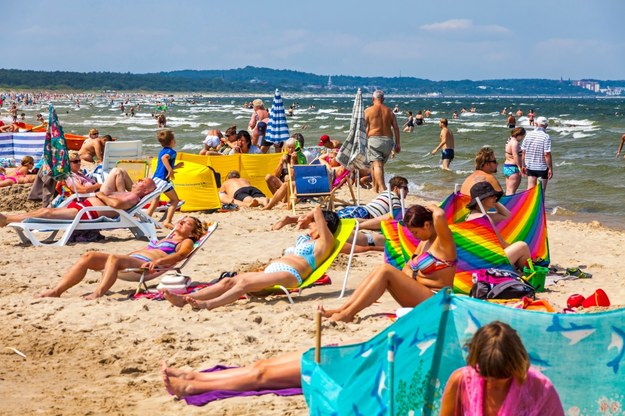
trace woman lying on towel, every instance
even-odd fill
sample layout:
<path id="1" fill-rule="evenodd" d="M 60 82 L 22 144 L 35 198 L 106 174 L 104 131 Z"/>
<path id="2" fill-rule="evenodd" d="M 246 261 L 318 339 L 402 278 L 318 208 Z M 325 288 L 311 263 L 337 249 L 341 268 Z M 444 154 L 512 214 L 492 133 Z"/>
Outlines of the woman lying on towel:
<path id="1" fill-rule="evenodd" d="M 298 237 L 295 247 L 290 247 L 285 250 L 283 257 L 270 263 L 263 272 L 252 272 L 239 274 L 231 278 L 222 279 L 216 284 L 189 295 L 180 296 L 163 290 L 164 297 L 176 306 L 181 307 L 188 303 L 194 308 L 205 308 L 210 310 L 236 301 L 243 295 L 250 292 L 257 292 L 275 285 L 280 285 L 291 288 L 297 287 L 322 263 L 329 257 L 334 247 L 334 233 L 337 229 L 339 224 L 338 216 L 334 213 L 329 211 L 322 211 L 317 205 L 309 215 L 307 221 L 308 235 Z"/>
<path id="2" fill-rule="evenodd" d="M 174 265 L 188 256 L 193 249 L 194 243 L 204 235 L 206 231 L 205 224 L 195 217 L 188 216 L 183 218 L 176 224 L 172 233 L 166 238 L 155 243 L 150 242 L 146 248 L 135 251 L 127 255 L 113 254 L 91 251 L 83 254 L 80 258 L 57 284 L 54 288 L 41 293 L 36 297 L 59 297 L 63 293 L 83 280 L 88 270 L 102 271 L 102 277 L 96 290 L 84 298 L 90 300 L 103 296 L 114 284 L 121 270 L 132 268 L 147 268 L 150 273 L 157 267 L 165 267 Z M 140 274 L 136 274 L 136 281 L 139 281 Z"/>
<path id="3" fill-rule="evenodd" d="M 25 156 L 20 163 L 20 167 L 16 168 L 10 173 L 6 172 L 4 168 L 0 167 L 0 188 L 13 186 L 15 184 L 22 184 L 33 183 L 37 175 L 32 174 L 34 167 L 34 159 L 30 156 Z"/>
<path id="4" fill-rule="evenodd" d="M 466 217 L 466 222 L 484 216 L 478 205 L 476 198 L 478 197 L 488 215 L 492 221 L 493 225 L 498 223 L 510 217 L 511 213 L 504 205 L 498 202 L 499 198 L 503 195 L 503 192 L 497 192 L 489 182 L 483 181 L 473 185 L 470 190 L 470 194 L 472 199 L 466 207 L 471 210 L 470 214 Z M 510 263 L 511 264 L 522 270 L 527 264 L 527 260 L 531 258 L 529 246 L 523 241 L 518 241 L 511 244 L 505 241 L 495 227 L 493 227 Z"/>
<path id="5" fill-rule="evenodd" d="M 531 368 L 528 354 L 515 330 L 505 323 L 494 321 L 480 328 L 466 345 L 468 349 L 467 366 L 458 369 L 450 376 L 443 395 L 440 416 L 465 415 L 521 415 L 536 416 L 543 415 L 564 416 L 564 410 L 558 394 L 550 380 L 539 372 Z"/>
<path id="6" fill-rule="evenodd" d="M 358 312 L 369 306 L 382 296 L 387 289 L 402 307 L 413 307 L 430 297 L 441 288 L 452 287 L 456 269 L 456 245 L 442 209 L 435 205 L 431 205 L 426 208 L 419 205 L 414 205 L 407 210 L 404 216 L 404 225 L 421 241 L 411 259 L 401 272 L 389 264 L 381 265 L 365 278 L 346 302 L 337 309 L 325 309 L 320 305 L 322 315 L 334 321 L 341 321 L 350 322 Z"/>

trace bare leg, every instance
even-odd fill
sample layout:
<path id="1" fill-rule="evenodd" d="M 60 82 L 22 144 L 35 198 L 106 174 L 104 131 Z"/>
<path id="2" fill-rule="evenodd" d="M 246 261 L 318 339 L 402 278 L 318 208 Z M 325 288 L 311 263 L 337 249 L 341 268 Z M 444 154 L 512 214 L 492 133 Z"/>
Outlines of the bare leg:
<path id="1" fill-rule="evenodd" d="M 298 216 L 292 216 L 286 215 L 281 219 L 273 225 L 272 230 L 279 230 L 285 226 L 288 225 L 297 223 L 299 218 Z"/>
<path id="2" fill-rule="evenodd" d="M 521 175 L 519 174 L 514 174 L 506 178 L 506 195 L 513 195 L 517 190 L 520 184 L 521 180 Z"/>
<path id="3" fill-rule="evenodd" d="M 105 265 L 99 285 L 93 293 L 85 297 L 86 300 L 92 300 L 102 296 L 111 288 L 117 279 L 119 271 L 128 268 L 136 268 L 141 266 L 145 261 L 126 255 L 114 255 L 109 255 Z"/>
<path id="4" fill-rule="evenodd" d="M 272 194 L 275 194 L 278 189 L 282 186 L 283 182 L 277 177 L 273 175 L 269 174 L 265 177 L 265 180 Z"/>
<path id="5" fill-rule="evenodd" d="M 510 263 L 520 269 L 527 265 L 527 259 L 531 258 L 531 255 L 529 247 L 524 241 L 518 241 L 511 244 L 504 248 L 505 253 L 508 258 Z"/>
<path id="6" fill-rule="evenodd" d="M 179 202 L 179 198 L 175 190 L 172 189 L 164 194 L 170 201 L 170 206 L 168 207 L 166 219 L 163 223 L 164 228 L 172 229 L 174 228 L 173 223 L 173 218 Z"/>
<path id="7" fill-rule="evenodd" d="M 533 176 L 528 176 L 527 179 L 527 188 L 528 190 L 536 186 L 538 177 Z"/>
<path id="8" fill-rule="evenodd" d="M 541 179 L 540 181 L 542 185 L 543 197 L 544 198 L 546 197 L 546 193 L 548 181 L 548 179 Z"/>
<path id="9" fill-rule="evenodd" d="M 128 174 L 125 170 L 118 168 L 113 168 L 107 177 L 103 185 L 101 186 L 100 191 L 107 195 L 108 195 L 114 192 L 121 192 L 130 191 L 132 187 L 132 181 Z"/>
<path id="10" fill-rule="evenodd" d="M 443 159 L 442 162 L 442 169 L 445 170 L 449 171 L 451 169 L 449 168 L 451 160 L 449 159 Z"/>
<path id="11" fill-rule="evenodd" d="M 165 289 L 162 289 L 161 292 L 162 293 L 164 298 L 169 301 L 172 305 L 179 307 L 182 307 L 187 304 L 186 300 L 186 296 L 182 296 L 172 293 Z"/>
<path id="12" fill-rule="evenodd" d="M 280 202 L 284 200 L 288 197 L 288 190 L 289 184 L 287 183 L 283 183 L 280 187 L 274 194 L 270 201 L 263 209 L 266 210 L 270 210 Z"/>
<path id="13" fill-rule="evenodd" d="M 289 287 L 294 287 L 298 285 L 298 282 L 294 276 L 287 272 L 277 272 L 271 273 L 255 272 L 240 274 L 228 279 L 224 279 L 218 284 L 223 282 L 229 287 L 219 295 L 210 300 L 202 301 L 197 301 L 198 296 L 193 296 L 200 293 L 190 295 L 186 297 L 186 301 L 191 304 L 194 308 L 211 310 L 215 308 L 229 304 L 237 300 L 246 293 L 258 291 L 262 290 L 277 284 Z M 211 289 L 211 287 L 205 289 Z"/>
<path id="14" fill-rule="evenodd" d="M 166 389 L 177 397 L 181 397 L 216 390 L 232 390 L 239 391 L 288 388 L 301 386 L 301 366 L 300 362 L 302 351 L 288 353 L 272 359 L 258 361 L 246 367 L 236 368 L 210 373 L 202 373 L 192 372 L 193 376 L 176 377 L 177 370 L 168 368 L 164 362 L 161 368 L 162 378 Z"/>
<path id="15" fill-rule="evenodd" d="M 78 261 L 74 264 L 57 284 L 54 288 L 40 293 L 35 297 L 60 297 L 60 295 L 83 280 L 88 270 L 103 270 L 109 257 L 109 254 L 98 252 L 89 252 L 82 255 Z"/>
<path id="16" fill-rule="evenodd" d="M 384 166 L 382 161 L 371 161 L 371 172 L 373 183 L 373 187 L 375 192 L 381 192 L 387 189 L 384 178 Z"/>
<path id="17" fill-rule="evenodd" d="M 383 295 L 386 290 L 397 300 L 400 305 L 406 307 L 415 306 L 433 295 L 430 289 L 410 278 L 400 271 L 389 265 L 382 265 L 375 269 L 361 284 L 345 303 L 337 309 L 333 310 L 326 310 L 322 307 L 319 308 L 323 316 L 328 317 L 334 321 L 339 321 L 350 322 L 359 311 L 369 306 Z"/>
<path id="18" fill-rule="evenodd" d="M 6 216 L 0 213 L 0 227 L 4 227 L 7 223 L 14 222 L 20 222 L 25 219 L 32 218 L 59 219 L 74 219 L 79 210 L 72 208 L 41 208 L 30 212 Z"/>

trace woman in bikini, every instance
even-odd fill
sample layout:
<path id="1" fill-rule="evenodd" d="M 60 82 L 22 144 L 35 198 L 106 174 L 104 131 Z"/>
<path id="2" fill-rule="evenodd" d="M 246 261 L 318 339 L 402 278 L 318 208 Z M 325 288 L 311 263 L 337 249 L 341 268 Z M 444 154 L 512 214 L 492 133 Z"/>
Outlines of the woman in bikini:
<path id="1" fill-rule="evenodd" d="M 512 129 L 510 136 L 505 145 L 505 159 L 503 171 L 506 182 L 506 195 L 513 195 L 517 190 L 520 184 L 522 175 L 521 174 L 522 160 L 520 144 L 525 137 L 526 133 L 525 129 L 521 127 Z"/>
<path id="2" fill-rule="evenodd" d="M 3 168 L 0 168 L 0 188 L 4 187 L 8 187 L 12 186 L 16 184 L 24 184 L 33 183 L 37 175 L 31 174 L 34 168 L 34 159 L 30 156 L 25 156 L 20 163 L 20 167 L 15 169 L 11 174 L 6 174 Z"/>
<path id="3" fill-rule="evenodd" d="M 102 271 L 102 277 L 96 290 L 84 298 L 91 300 L 102 296 L 113 286 L 121 270 L 132 268 L 146 268 L 149 272 L 153 272 L 157 266 L 165 267 L 174 265 L 188 256 L 193 249 L 194 243 L 204 235 L 206 231 L 205 224 L 195 217 L 188 216 L 178 221 L 172 232 L 167 238 L 154 243 L 150 242 L 146 248 L 135 251 L 127 255 L 111 254 L 94 251 L 87 252 L 72 266 L 54 288 L 41 293 L 36 297 L 59 297 L 63 293 L 83 280 L 88 270 Z M 137 274 L 131 278 L 138 281 L 141 274 Z"/>
<path id="4" fill-rule="evenodd" d="M 358 312 L 369 306 L 382 296 L 387 290 L 402 307 L 413 307 L 430 297 L 441 288 L 452 286 L 456 268 L 456 245 L 442 209 L 435 205 L 431 205 L 426 208 L 419 205 L 414 205 L 407 210 L 404 216 L 404 225 L 421 241 L 411 259 L 401 272 L 389 264 L 381 265 L 365 278 L 347 301 L 337 309 L 324 309 L 321 305 L 319 308 L 323 316 L 335 321 L 341 321 L 350 322 Z"/>
<path id="5" fill-rule="evenodd" d="M 333 235 L 339 224 L 338 216 L 334 213 L 329 211 L 323 211 L 317 205 L 305 220 L 308 230 L 308 234 L 299 237 L 294 247 L 287 248 L 281 258 L 270 263 L 264 271 L 243 273 L 221 280 L 216 284 L 189 295 L 180 296 L 163 290 L 163 296 L 175 306 L 182 307 L 189 302 L 194 309 L 212 309 L 229 304 L 237 300 L 243 295 L 250 292 L 257 292 L 275 285 L 281 285 L 287 287 L 298 287 L 331 253 L 334 247 L 334 239 Z"/>

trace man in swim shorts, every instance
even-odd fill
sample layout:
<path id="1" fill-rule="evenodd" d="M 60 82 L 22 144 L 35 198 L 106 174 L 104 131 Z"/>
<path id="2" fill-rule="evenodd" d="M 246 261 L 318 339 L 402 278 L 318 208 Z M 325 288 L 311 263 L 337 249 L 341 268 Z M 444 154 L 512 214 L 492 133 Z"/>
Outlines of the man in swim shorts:
<path id="1" fill-rule="evenodd" d="M 401 151 L 400 142 L 400 132 L 395 115 L 390 109 L 383 104 L 384 100 L 384 92 L 381 90 L 376 90 L 373 94 L 372 101 L 373 105 L 365 110 L 365 115 L 366 129 L 368 145 L 368 158 L 371 165 L 371 172 L 373 183 L 373 188 L 375 192 L 381 192 L 387 189 L 384 179 L 384 165 L 393 151 L 396 154 Z"/>
<path id="2" fill-rule="evenodd" d="M 223 182 L 219 191 L 220 201 L 224 204 L 231 204 L 233 203 L 240 206 L 255 207 L 261 205 L 265 206 L 268 205 L 270 200 L 257 188 L 252 186 L 248 180 L 240 177 L 240 173 L 235 170 L 228 172 L 227 180 Z"/>
<path id="3" fill-rule="evenodd" d="M 435 155 L 439 149 L 443 148 L 442 155 L 442 168 L 445 170 L 450 170 L 449 167 L 451 162 L 454 158 L 455 154 L 454 153 L 455 142 L 453 134 L 448 128 L 448 120 L 445 118 L 441 118 L 439 122 L 439 126 L 441 130 L 440 137 L 440 143 L 430 154 Z"/>
<path id="4" fill-rule="evenodd" d="M 156 186 L 153 180 L 149 178 L 141 179 L 131 185 L 130 191 L 116 191 L 115 182 L 118 179 L 122 180 L 120 170 L 113 169 L 102 186 L 100 191 L 93 197 L 89 197 L 80 201 L 74 201 L 66 207 L 58 208 L 41 208 L 37 210 L 25 213 L 13 215 L 6 215 L 0 214 L 0 227 L 3 227 L 12 222 L 20 222 L 29 218 L 54 219 L 66 219 L 73 220 L 81 209 L 85 207 L 96 206 L 106 206 L 121 210 L 126 210 L 133 207 L 138 204 L 141 198 L 155 190 Z M 115 211 L 100 211 L 85 213 L 81 216 L 81 220 L 95 219 L 100 216 L 111 217 L 115 217 L 119 214 Z"/>

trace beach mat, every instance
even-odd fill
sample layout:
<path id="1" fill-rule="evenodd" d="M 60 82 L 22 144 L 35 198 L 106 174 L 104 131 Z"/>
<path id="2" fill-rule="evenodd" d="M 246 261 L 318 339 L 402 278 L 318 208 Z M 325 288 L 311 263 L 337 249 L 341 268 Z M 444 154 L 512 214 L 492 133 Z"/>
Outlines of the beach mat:
<path id="1" fill-rule="evenodd" d="M 241 397 L 256 396 L 268 394 L 274 394 L 278 396 L 285 396 L 302 395 L 302 388 L 286 388 L 284 389 L 273 389 L 244 391 L 219 390 L 183 397 L 187 404 L 197 406 L 203 406 L 212 401 L 225 399 L 233 397 Z M 221 365 L 216 366 L 202 371 L 203 372 L 211 372 L 220 371 L 231 368 L 238 368 Z"/>

